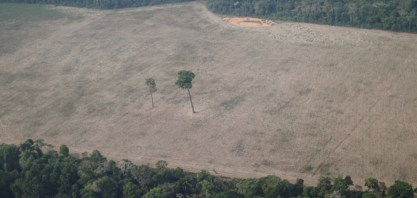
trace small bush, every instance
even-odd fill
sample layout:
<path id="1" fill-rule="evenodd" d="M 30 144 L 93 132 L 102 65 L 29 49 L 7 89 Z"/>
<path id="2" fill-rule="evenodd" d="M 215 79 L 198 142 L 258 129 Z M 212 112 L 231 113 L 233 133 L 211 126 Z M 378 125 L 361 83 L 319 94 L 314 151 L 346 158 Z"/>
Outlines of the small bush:
<path id="1" fill-rule="evenodd" d="M 304 173 L 306 173 L 311 171 L 315 168 L 314 167 L 310 165 L 306 165 L 302 168 L 301 172 Z"/>

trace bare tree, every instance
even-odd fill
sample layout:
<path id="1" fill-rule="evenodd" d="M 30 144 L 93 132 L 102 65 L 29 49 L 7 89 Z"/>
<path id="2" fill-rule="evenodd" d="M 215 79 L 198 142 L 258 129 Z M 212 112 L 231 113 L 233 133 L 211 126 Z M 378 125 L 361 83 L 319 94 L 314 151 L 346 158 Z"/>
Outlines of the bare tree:
<path id="1" fill-rule="evenodd" d="M 125 159 L 122 160 L 117 162 L 116 165 L 119 169 L 120 168 L 124 176 L 125 176 L 126 172 L 129 170 L 133 169 L 134 167 L 134 166 L 129 160 Z"/>

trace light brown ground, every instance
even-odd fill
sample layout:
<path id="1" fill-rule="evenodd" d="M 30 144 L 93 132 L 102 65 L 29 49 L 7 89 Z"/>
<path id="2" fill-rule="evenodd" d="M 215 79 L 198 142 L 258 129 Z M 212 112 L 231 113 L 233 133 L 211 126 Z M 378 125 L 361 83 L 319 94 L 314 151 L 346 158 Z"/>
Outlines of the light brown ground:
<path id="1" fill-rule="evenodd" d="M 263 28 L 245 28 L 226 22 L 210 13 L 201 3 L 188 3 L 131 9 L 102 11 L 57 7 L 68 12 L 76 12 L 85 16 L 82 20 L 62 20 L 39 22 L 0 22 L 0 42 L 2 46 L 0 56 L 0 142 L 18 143 L 28 138 L 42 138 L 55 145 L 67 144 L 75 154 L 97 149 L 112 159 L 127 158 L 137 162 L 151 162 L 165 160 L 172 166 L 180 166 L 187 170 L 212 169 L 227 176 L 249 177 L 273 174 L 293 180 L 298 177 L 306 179 L 308 183 L 314 183 L 319 175 L 343 173 L 353 176 L 355 184 L 363 184 L 364 178 L 374 177 L 389 184 L 396 179 L 417 182 L 417 131 L 416 127 L 417 119 L 417 35 L 411 34 L 297 23 L 285 23 Z M 176 87 L 177 72 L 183 69 L 191 70 L 196 74 L 191 92 L 197 113 L 192 115 L 187 92 Z M 155 78 L 158 90 L 154 95 L 156 108 L 152 110 L 150 96 L 144 83 L 147 77 Z M 300 173 L 305 164 L 315 167 L 310 173 Z M 319 170 L 320 164 L 329 166 Z"/>
<path id="2" fill-rule="evenodd" d="M 276 23 L 270 20 L 261 19 L 257 18 L 247 17 L 237 17 L 229 18 L 231 17 L 226 17 L 222 19 L 225 21 L 227 21 L 236 25 L 243 26 L 255 27 L 260 26 L 269 26 L 276 25 Z"/>

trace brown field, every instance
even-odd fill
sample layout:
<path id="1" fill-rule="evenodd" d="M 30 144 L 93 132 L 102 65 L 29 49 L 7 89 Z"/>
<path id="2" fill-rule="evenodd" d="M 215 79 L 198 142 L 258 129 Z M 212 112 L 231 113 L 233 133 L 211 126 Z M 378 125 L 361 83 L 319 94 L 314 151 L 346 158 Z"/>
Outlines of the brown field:
<path id="1" fill-rule="evenodd" d="M 129 9 L 102 11 L 63 7 L 51 8 L 84 16 L 76 19 L 62 19 L 43 21 L 22 21 L 16 20 L 0 21 L 0 142 L 18 143 L 28 138 L 37 139 L 42 138 L 56 146 L 66 143 L 75 154 L 97 149 L 111 159 L 127 158 L 138 163 L 165 160 L 172 166 L 179 166 L 187 170 L 196 171 L 202 169 L 233 177 L 255 177 L 274 174 L 292 181 L 299 176 L 312 185 L 319 175 L 347 174 L 353 176 L 355 184 L 364 184 L 364 178 L 374 177 L 389 184 L 398 179 L 417 183 L 417 35 L 411 34 L 297 23 L 281 23 L 270 27 L 254 28 L 240 27 L 225 21 L 209 12 L 201 3 L 187 3 Z M 184 69 L 191 70 L 196 74 L 191 92 L 197 114 L 192 114 L 187 92 L 176 87 L 177 72 Z M 155 79 L 158 90 L 154 95 L 156 109 L 152 109 L 150 96 L 144 82 L 149 76 Z M 302 168 L 312 166 L 312 170 Z"/>

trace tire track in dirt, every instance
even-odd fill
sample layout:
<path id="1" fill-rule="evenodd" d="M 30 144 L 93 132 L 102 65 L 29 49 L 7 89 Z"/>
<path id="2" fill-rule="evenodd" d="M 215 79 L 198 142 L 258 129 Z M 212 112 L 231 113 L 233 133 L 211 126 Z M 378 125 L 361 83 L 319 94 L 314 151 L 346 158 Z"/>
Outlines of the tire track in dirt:
<path id="1" fill-rule="evenodd" d="M 354 126 L 350 131 L 349 134 L 346 135 L 336 146 L 327 156 L 323 162 L 319 164 L 325 163 L 330 157 L 340 146 L 343 143 L 350 137 L 352 132 L 356 130 L 357 128 L 369 114 L 373 109 L 381 100 L 384 97 L 379 97 L 377 100 L 369 109 Z M 393 78 L 390 83 L 390 86 L 386 89 L 383 91 L 385 92 L 389 91 L 392 87 L 395 81 L 396 82 L 399 78 L 401 76 L 396 76 L 398 77 Z M 314 176 L 320 168 L 316 168 L 316 169 L 313 173 Z M 370 124 L 371 126 L 375 121 Z M 367 129 L 368 130 L 370 126 L 368 126 Z"/>

